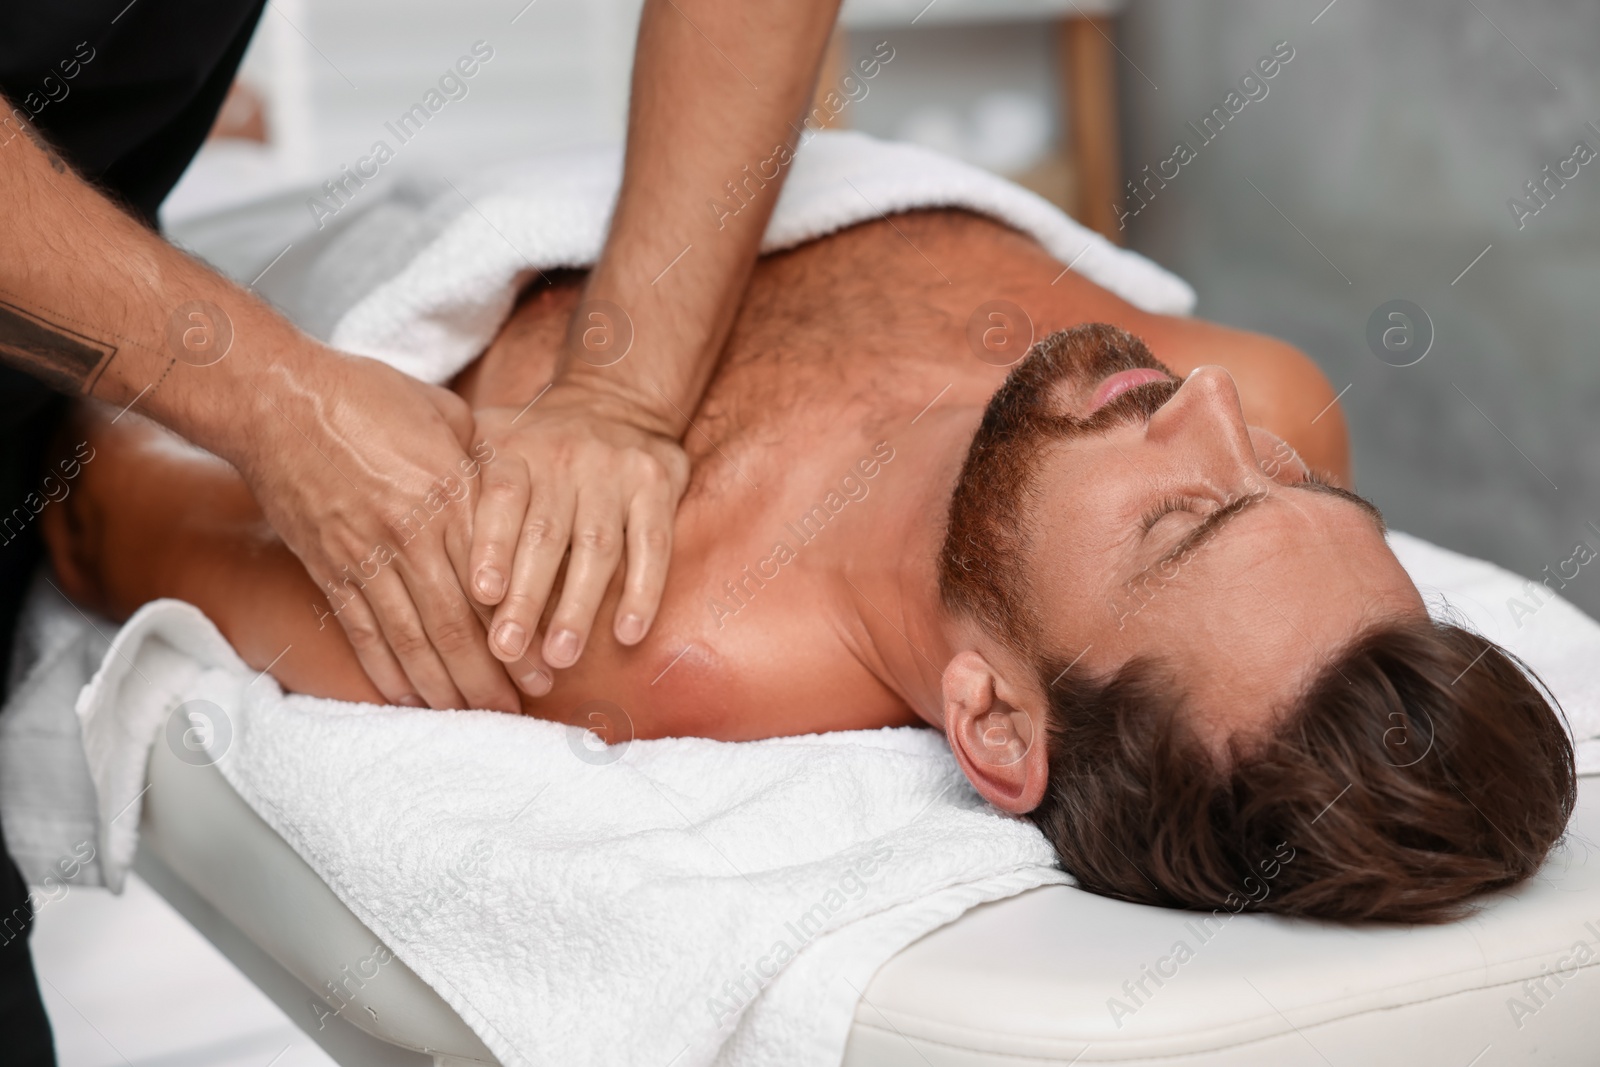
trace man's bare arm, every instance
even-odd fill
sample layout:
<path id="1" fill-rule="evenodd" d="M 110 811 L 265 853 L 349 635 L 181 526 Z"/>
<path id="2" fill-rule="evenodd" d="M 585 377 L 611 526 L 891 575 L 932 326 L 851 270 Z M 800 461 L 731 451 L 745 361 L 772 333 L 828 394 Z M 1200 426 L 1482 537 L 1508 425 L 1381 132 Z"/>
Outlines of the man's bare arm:
<path id="1" fill-rule="evenodd" d="M 64 391 L 144 413 L 234 464 L 248 481 L 267 516 L 331 599 L 370 676 L 389 699 L 402 702 L 515 709 L 519 703 L 502 667 L 484 649 L 483 628 L 459 585 L 470 544 L 470 497 L 402 543 L 394 524 L 426 501 L 444 479 L 467 483 L 470 413 L 453 394 L 422 385 L 376 362 L 342 355 L 305 337 L 262 302 L 160 239 L 75 175 L 21 115 L 0 101 L 0 361 Z M 379 545 L 392 549 L 380 564 L 352 579 L 345 568 L 372 560 Z"/>

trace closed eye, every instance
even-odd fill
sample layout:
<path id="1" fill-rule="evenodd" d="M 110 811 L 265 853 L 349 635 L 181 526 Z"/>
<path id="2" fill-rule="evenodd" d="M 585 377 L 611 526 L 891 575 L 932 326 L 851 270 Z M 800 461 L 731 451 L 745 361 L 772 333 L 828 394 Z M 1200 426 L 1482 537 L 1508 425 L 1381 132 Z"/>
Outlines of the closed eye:
<path id="1" fill-rule="evenodd" d="M 1268 498 L 1264 491 L 1234 498 L 1224 506 L 1213 508 L 1151 566 L 1160 567 L 1182 558 L 1200 544 L 1215 535 L 1225 523 Z M 1301 480 L 1286 488 L 1329 494 L 1354 504 L 1366 514 L 1381 535 L 1386 532 L 1386 525 L 1379 510 L 1369 501 L 1355 493 L 1336 485 L 1327 473 L 1311 471 Z M 1177 511 L 1189 511 L 1198 514 L 1203 505 L 1197 506 L 1197 501 L 1174 497 L 1165 499 L 1145 515 L 1146 531 L 1165 515 Z"/>
<path id="2" fill-rule="evenodd" d="M 1170 514 L 1181 511 L 1197 512 L 1194 501 L 1188 498 L 1176 497 L 1165 497 L 1143 514 L 1141 522 L 1143 531 L 1148 534 L 1161 519 Z"/>
<path id="3" fill-rule="evenodd" d="M 1211 506 L 1201 519 L 1179 538 L 1176 544 L 1167 550 L 1153 566 L 1160 566 L 1180 558 L 1211 537 L 1224 525 L 1233 518 L 1266 499 L 1264 491 L 1235 497 L 1223 506 L 1215 506 L 1215 502 L 1209 502 Z M 1177 500 L 1177 510 L 1189 511 L 1199 515 L 1201 510 L 1196 501 Z M 1156 510 L 1175 501 L 1168 500 Z"/>

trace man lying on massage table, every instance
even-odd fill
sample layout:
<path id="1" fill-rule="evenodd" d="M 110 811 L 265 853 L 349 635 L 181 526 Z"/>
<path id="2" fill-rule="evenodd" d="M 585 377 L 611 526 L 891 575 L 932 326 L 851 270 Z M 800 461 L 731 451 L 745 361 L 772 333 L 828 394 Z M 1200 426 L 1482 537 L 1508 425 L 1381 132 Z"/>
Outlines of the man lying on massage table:
<path id="1" fill-rule="evenodd" d="M 1572 750 L 1553 706 L 1498 646 L 1429 618 L 1420 595 L 1387 546 L 1377 510 L 1350 492 L 1346 433 L 1329 384 L 1305 356 L 1281 343 L 1208 323 L 1146 314 L 1068 271 L 1031 240 L 997 223 L 956 211 L 925 211 L 857 227 L 760 261 L 717 371 L 684 439 L 694 471 L 673 532 L 675 555 L 659 617 L 642 644 L 623 648 L 604 629 L 527 713 L 606 730 L 610 741 L 688 734 L 728 740 L 926 723 L 943 730 L 972 785 L 997 808 L 1031 817 L 1086 889 L 1142 902 L 1209 907 L 1272 876 L 1263 909 L 1336 918 L 1443 921 L 1475 893 L 1528 878 L 1563 831 L 1575 794 Z M 158 596 L 198 605 L 251 663 L 295 691 L 381 703 L 330 613 L 330 601 L 268 528 L 234 470 L 149 423 L 86 406 L 69 432 L 96 449 L 66 507 L 46 511 L 53 561 L 70 596 L 118 620 Z M 548 380 L 581 284 L 576 275 L 536 283 L 486 352 L 453 385 L 476 408 L 527 405 Z M 975 356 L 967 332 L 975 307 L 1000 298 L 1023 308 L 1045 340 L 1009 372 Z M 495 424 L 479 421 L 477 488 L 496 493 Z M 538 551 L 540 538 L 567 539 L 531 525 L 516 567 L 558 567 Z M 515 605 L 531 623 L 549 605 Z"/>

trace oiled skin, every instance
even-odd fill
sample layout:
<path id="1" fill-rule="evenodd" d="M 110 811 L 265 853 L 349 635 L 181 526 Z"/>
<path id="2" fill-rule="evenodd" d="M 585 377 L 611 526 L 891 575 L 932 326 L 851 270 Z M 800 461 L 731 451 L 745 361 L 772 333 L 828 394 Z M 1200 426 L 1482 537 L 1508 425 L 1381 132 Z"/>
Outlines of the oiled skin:
<path id="1" fill-rule="evenodd" d="M 673 562 L 660 614 L 643 643 L 624 649 L 600 626 L 576 666 L 557 673 L 551 694 L 524 702 L 529 714 L 598 726 L 635 737 L 693 735 L 732 740 L 923 722 L 888 679 L 865 617 L 877 610 L 867 589 L 910 557 L 929 583 L 945 514 L 927 506 L 908 516 L 907 502 L 944 498 L 984 405 L 1007 371 L 976 357 L 968 339 L 968 321 L 986 301 L 1007 300 L 1027 311 L 1035 338 L 1084 322 L 1111 322 L 1137 335 L 1180 377 L 1202 363 L 1223 365 L 1236 379 L 1247 420 L 1284 438 L 1309 463 L 1348 483 L 1348 445 L 1332 389 L 1308 358 L 1281 342 L 1195 320 L 1149 315 L 1069 271 L 1029 238 L 975 215 L 938 210 L 862 225 L 760 262 L 718 369 L 684 439 L 694 474 L 676 520 Z M 381 702 L 326 609 L 326 600 L 264 523 L 232 469 L 128 418 L 114 426 L 86 411 L 78 429 L 97 449 L 69 503 L 45 524 L 59 571 L 74 595 L 119 618 L 157 596 L 178 596 L 202 607 L 247 659 L 291 689 L 345 699 Z M 490 347 L 453 385 L 473 405 L 527 403 L 550 378 L 556 346 L 579 290 L 574 278 L 535 288 Z M 836 509 L 807 543 L 792 528 L 832 490 Z M 647 358 L 648 338 L 640 336 L 628 358 Z M 618 594 L 615 582 L 599 617 L 610 618 Z M 780 539 L 794 552 L 785 563 L 773 558 Z"/>

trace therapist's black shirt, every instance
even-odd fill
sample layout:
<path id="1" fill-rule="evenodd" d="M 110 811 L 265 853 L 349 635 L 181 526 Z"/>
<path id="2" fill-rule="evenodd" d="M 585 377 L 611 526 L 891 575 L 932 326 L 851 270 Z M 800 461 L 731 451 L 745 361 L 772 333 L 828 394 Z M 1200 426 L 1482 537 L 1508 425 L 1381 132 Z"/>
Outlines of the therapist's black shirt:
<path id="1" fill-rule="evenodd" d="M 0 93 L 84 176 L 154 229 L 157 209 L 206 138 L 266 0 L 55 0 L 43 3 L 0 0 Z M 44 454 L 64 415 L 67 401 L 13 369 L 0 364 L 0 516 L 10 516 L 30 493 L 39 493 Z M 0 1054 L 6 1064 L 29 1065 L 54 1063 L 49 1033 L 24 935 L 0 942 Z M 29 578 L 44 555 L 35 520 L 0 545 L 0 696 L 4 695 L 17 618 Z M 0 929 L 30 922 L 26 887 L 0 841 Z M 20 254 L 6 243 L 7 221 L 0 218 L 0 257 Z M 7 165 L 7 149 L 0 146 L 0 166 Z"/>

